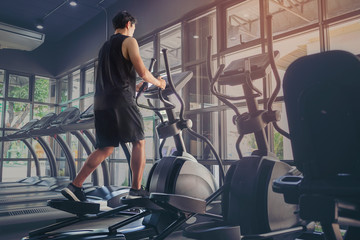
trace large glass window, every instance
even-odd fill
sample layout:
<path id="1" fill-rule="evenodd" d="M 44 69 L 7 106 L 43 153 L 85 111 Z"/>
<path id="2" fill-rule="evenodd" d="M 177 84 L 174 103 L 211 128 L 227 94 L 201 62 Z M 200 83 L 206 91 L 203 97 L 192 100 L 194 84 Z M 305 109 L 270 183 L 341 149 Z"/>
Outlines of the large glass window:
<path id="1" fill-rule="evenodd" d="M 207 55 L 207 38 L 209 35 L 213 36 L 212 45 L 212 53 L 216 53 L 217 46 L 216 33 L 216 14 L 215 9 L 205 14 L 189 21 L 186 26 L 185 34 L 187 45 L 186 57 L 188 62 L 201 60 L 205 60 Z M 218 102 L 212 95 L 210 91 L 209 80 L 207 79 L 206 66 L 203 62 L 200 64 L 193 65 L 185 69 L 193 72 L 193 78 L 189 81 L 185 87 L 185 100 L 187 103 L 187 109 L 192 110 L 212 106 Z"/>
<path id="2" fill-rule="evenodd" d="M 251 41 L 252 40 L 260 38 L 260 29 L 259 4 L 259 0 L 252 0 L 246 1 L 231 7 L 226 10 L 226 16 L 227 26 L 226 30 L 227 40 L 227 47 L 230 47 L 234 46 Z"/>
<path id="3" fill-rule="evenodd" d="M 27 123 L 30 119 L 30 105 L 29 103 L 17 102 L 10 101 L 6 103 L 5 128 L 20 128 Z"/>
<path id="4" fill-rule="evenodd" d="M 213 36 L 212 45 L 212 53 L 216 53 L 217 40 L 216 35 L 217 37 L 216 24 L 216 14 L 215 9 L 206 14 L 189 21 L 186 26 L 185 32 L 186 34 L 186 41 L 187 45 L 186 54 L 186 58 L 187 62 L 200 60 L 206 57 L 207 51 L 207 36 Z"/>
<path id="5" fill-rule="evenodd" d="M 56 86 L 56 81 L 52 79 L 47 78 L 38 76 L 36 76 L 35 79 L 34 102 L 52 103 L 56 103 L 56 90 L 55 92 Z"/>
<path id="6" fill-rule="evenodd" d="M 0 69 L 0 97 L 4 97 L 4 90 L 5 76 L 4 78 L 5 74 L 5 71 Z"/>
<path id="7" fill-rule="evenodd" d="M 13 74 L 9 74 L 9 80 L 8 97 L 23 99 L 29 99 L 29 77 L 25 76 L 22 76 Z"/>
<path id="8" fill-rule="evenodd" d="M 182 65 L 181 64 L 182 55 L 181 38 L 181 25 L 179 24 L 177 25 L 172 27 L 161 32 L 160 35 L 160 50 L 164 49 L 168 49 L 167 50 L 168 61 L 170 68 L 178 66 Z M 162 57 L 158 60 L 160 60 L 160 71 L 165 70 L 165 66 L 163 58 Z"/>

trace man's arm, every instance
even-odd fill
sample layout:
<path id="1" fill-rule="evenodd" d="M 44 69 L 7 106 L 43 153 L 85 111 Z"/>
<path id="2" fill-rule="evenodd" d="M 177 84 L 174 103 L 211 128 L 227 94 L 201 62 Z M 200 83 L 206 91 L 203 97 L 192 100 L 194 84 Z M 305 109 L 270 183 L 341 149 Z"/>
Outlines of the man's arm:
<path id="1" fill-rule="evenodd" d="M 156 79 L 145 66 L 140 55 L 139 48 L 138 44 L 135 38 L 129 37 L 123 42 L 125 43 L 126 41 L 125 49 L 127 53 L 127 56 L 134 66 L 135 69 L 138 74 L 143 80 L 163 89 L 166 87 L 166 81 L 160 78 Z"/>

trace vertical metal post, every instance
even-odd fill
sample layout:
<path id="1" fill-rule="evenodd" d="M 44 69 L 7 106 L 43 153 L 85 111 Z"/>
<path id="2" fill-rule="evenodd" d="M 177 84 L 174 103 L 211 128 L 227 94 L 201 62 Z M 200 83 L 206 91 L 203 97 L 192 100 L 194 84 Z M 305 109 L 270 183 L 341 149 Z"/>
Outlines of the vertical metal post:
<path id="1" fill-rule="evenodd" d="M 328 28 L 326 24 L 324 23 L 326 16 L 326 1 L 324 0 L 318 0 L 318 9 L 319 27 L 319 33 L 320 51 L 322 52 L 326 51 L 329 47 L 328 40 Z"/>

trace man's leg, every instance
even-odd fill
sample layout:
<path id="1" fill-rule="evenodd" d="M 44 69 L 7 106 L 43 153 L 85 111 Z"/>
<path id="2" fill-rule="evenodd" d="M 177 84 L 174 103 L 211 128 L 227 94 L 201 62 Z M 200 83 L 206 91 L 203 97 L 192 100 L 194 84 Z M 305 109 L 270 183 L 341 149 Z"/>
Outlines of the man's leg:
<path id="1" fill-rule="evenodd" d="M 145 166 L 146 161 L 145 152 L 145 140 L 140 140 L 132 143 L 132 150 L 131 161 L 130 165 L 132 173 L 132 184 L 131 188 L 136 189 L 140 189 L 141 187 L 141 183 Z"/>
<path id="2" fill-rule="evenodd" d="M 73 180 L 73 184 L 77 187 L 82 187 L 83 183 L 86 179 L 107 157 L 111 155 L 114 149 L 114 147 L 110 146 L 112 147 L 106 147 L 97 149 L 93 152 L 88 157 L 80 171 L 77 175 L 75 179 Z"/>

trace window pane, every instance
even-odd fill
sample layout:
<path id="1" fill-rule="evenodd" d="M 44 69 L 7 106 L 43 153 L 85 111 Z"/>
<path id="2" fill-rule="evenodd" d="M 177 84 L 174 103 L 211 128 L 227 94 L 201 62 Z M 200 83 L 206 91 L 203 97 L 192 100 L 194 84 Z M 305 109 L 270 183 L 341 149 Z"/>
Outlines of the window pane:
<path id="1" fill-rule="evenodd" d="M 162 149 L 162 155 L 165 156 L 170 156 L 172 153 L 176 151 L 175 143 L 173 139 L 174 138 L 167 138 L 164 145 Z M 160 142 L 161 143 L 162 139 Z"/>
<path id="2" fill-rule="evenodd" d="M 232 120 L 234 115 L 235 115 L 233 110 L 226 110 L 226 130 L 225 134 L 226 142 L 226 159 L 231 160 L 237 160 L 240 158 L 239 157 L 236 150 L 236 142 L 239 136 L 236 125 L 233 124 Z M 243 156 L 250 156 L 253 151 L 257 149 L 257 146 L 254 134 L 248 134 L 243 137 L 243 138 L 240 144 L 240 149 Z M 241 113 L 246 112 L 247 112 L 247 108 L 241 108 L 239 109 Z"/>
<path id="3" fill-rule="evenodd" d="M 79 157 L 79 140 L 74 136 L 69 133 L 70 141 L 70 146 L 69 146 L 73 157 L 75 158 L 73 159 L 78 159 Z"/>
<path id="4" fill-rule="evenodd" d="M 261 51 L 260 47 L 254 47 L 256 48 L 247 49 L 243 51 L 231 53 L 231 54 L 225 56 L 224 59 L 225 66 L 228 66 L 232 62 L 236 60 L 241 59 L 255 55 L 261 53 Z M 242 85 L 238 85 L 232 86 L 224 85 L 226 86 L 220 87 L 221 90 L 221 88 L 225 89 L 225 94 L 231 96 L 237 97 L 244 96 L 244 93 Z M 252 79 L 253 80 L 252 82 L 254 86 L 262 92 L 263 92 L 263 81 L 260 79 Z M 234 101 L 230 101 L 233 103 L 240 102 L 244 102 L 244 100 L 238 100 Z"/>
<path id="5" fill-rule="evenodd" d="M 176 26 L 175 26 L 160 33 L 160 51 L 162 51 L 162 49 L 167 49 L 168 62 L 170 67 L 170 68 L 181 65 L 181 60 L 182 56 L 181 55 L 182 51 L 181 44 L 182 43 L 181 38 L 181 26 L 180 24 Z M 162 55 L 160 59 L 160 71 L 165 70 L 165 66 L 164 61 Z"/>
<path id="6" fill-rule="evenodd" d="M 282 40 L 274 42 L 274 49 L 279 51 L 280 55 L 275 61 L 281 80 L 282 80 L 286 70 L 291 63 L 300 57 L 319 52 L 320 50 L 319 35 L 319 31 L 312 31 L 310 32 L 304 32 L 298 35 L 292 36 Z M 275 86 L 275 79 L 272 73 L 272 83 L 273 89 Z M 278 97 L 283 95 L 282 85 L 281 83 L 281 87 Z"/>
<path id="7" fill-rule="evenodd" d="M 329 28 L 330 38 L 330 49 L 333 50 L 343 50 L 348 51 L 356 55 L 360 53 L 359 47 L 360 31 L 360 18 L 355 20 L 344 23 L 334 25 Z"/>
<path id="8" fill-rule="evenodd" d="M 139 47 L 140 51 L 140 55 L 143 61 L 146 68 L 148 69 L 150 65 L 151 61 L 151 57 L 152 58 L 154 57 L 154 53 L 153 42 L 149 42 Z"/>
<path id="9" fill-rule="evenodd" d="M 26 161 L 4 161 L 3 164 L 3 177 L 2 181 L 5 182 L 10 182 L 19 180 L 25 178 L 27 175 L 27 168 L 28 162 Z"/>
<path id="10" fill-rule="evenodd" d="M 23 141 L 20 140 L 16 141 L 4 142 L 4 158 L 15 159 L 23 158 L 27 158 L 31 155 L 29 155 L 29 151 L 27 147 L 24 143 Z M 14 132 L 12 131 L 8 131 L 4 134 L 7 135 L 11 134 Z"/>
<path id="11" fill-rule="evenodd" d="M 34 104 L 34 116 L 33 118 L 37 119 L 41 119 L 43 117 L 47 114 L 51 112 L 55 112 L 55 107 L 51 106 L 38 104 Z"/>
<path id="12" fill-rule="evenodd" d="M 217 98 L 211 93 L 210 88 L 210 83 L 207 77 L 207 73 L 206 64 L 193 65 L 186 70 L 193 72 L 193 76 L 191 80 L 185 85 L 188 91 L 188 97 L 190 104 L 190 110 L 194 109 L 198 109 L 202 107 L 204 108 L 214 106 L 218 104 Z"/>
<path id="13" fill-rule="evenodd" d="M 4 97 L 4 81 L 5 71 L 0 69 L 0 97 Z"/>
<path id="14" fill-rule="evenodd" d="M 111 162 L 110 165 L 110 173 L 112 185 L 119 186 L 130 186 L 129 179 L 129 170 L 128 165 L 127 163 Z"/>
<path id="15" fill-rule="evenodd" d="M 77 100 L 71 103 L 72 108 L 73 107 L 79 108 L 80 104 L 80 100 Z"/>
<path id="16" fill-rule="evenodd" d="M 3 126 L 2 116 L 3 116 L 2 112 L 4 111 L 4 101 L 0 100 L 0 126 L 3 127 L 2 124 Z"/>
<path id="17" fill-rule="evenodd" d="M 47 158 L 46 154 L 44 150 L 38 141 L 34 140 L 32 140 L 32 146 L 35 151 L 36 154 L 39 159 L 43 158 Z"/>
<path id="18" fill-rule="evenodd" d="M 319 17 L 318 16 L 318 0 L 294 1 L 286 1 L 272 0 L 269 5 L 270 9 L 270 12 L 273 16 L 273 33 L 280 33 L 292 30 L 297 28 L 302 27 L 318 22 Z"/>
<path id="19" fill-rule="evenodd" d="M 93 92 L 94 92 L 94 69 L 93 67 L 85 71 L 85 94 L 87 94 Z"/>
<path id="20" fill-rule="evenodd" d="M 28 99 L 29 99 L 29 77 L 22 76 L 11 74 L 9 76 L 9 85 L 8 96 L 13 98 Z"/>
<path id="21" fill-rule="evenodd" d="M 87 97 L 89 98 L 85 98 L 84 101 L 84 110 L 86 110 L 89 106 L 93 104 L 94 100 L 93 97 Z"/>
<path id="22" fill-rule="evenodd" d="M 52 103 L 56 103 L 56 90 L 55 92 L 56 86 L 56 82 L 55 80 L 43 77 L 36 76 L 35 78 L 35 82 L 34 101 L 37 102 Z"/>
<path id="23" fill-rule="evenodd" d="M 10 128 L 19 128 L 26 124 L 30 119 L 30 105 L 29 103 L 15 102 L 9 101 L 11 102 L 7 102 L 6 108 L 5 123 L 5 127 Z"/>
<path id="24" fill-rule="evenodd" d="M 188 116 L 188 118 L 192 120 L 193 125 L 192 129 L 198 133 L 204 136 L 209 139 L 212 144 L 214 145 L 215 149 L 218 149 L 219 144 L 218 119 L 218 112 L 206 112 L 206 113 Z M 189 144 L 188 149 L 190 153 L 198 159 L 205 160 L 215 160 L 215 158 L 211 151 L 209 146 L 202 140 L 191 135 L 186 132 L 183 132 L 186 134 L 185 139 L 189 139 Z"/>
<path id="25" fill-rule="evenodd" d="M 60 79 L 60 101 L 61 103 L 69 101 L 68 100 L 68 76 L 66 76 Z"/>
<path id="26" fill-rule="evenodd" d="M 217 42 L 216 35 L 217 37 L 216 24 L 216 15 L 214 10 L 205 15 L 190 21 L 188 23 L 186 26 L 186 40 L 188 48 L 186 53 L 187 61 L 195 61 L 206 57 L 207 51 L 207 38 L 209 35 L 213 36 L 212 43 L 212 53 L 216 53 L 217 46 Z"/>
<path id="27" fill-rule="evenodd" d="M 259 0 L 251 0 L 250 1 L 246 1 L 242 3 L 229 8 L 226 10 L 227 24 L 227 47 L 230 47 L 242 44 L 250 41 L 256 39 L 260 38 L 260 33 Z"/>
<path id="28" fill-rule="evenodd" d="M 327 17 L 329 18 L 333 17 L 346 13 L 354 11 L 360 9 L 360 1 L 356 0 L 326 0 L 327 13 Z"/>
<path id="29" fill-rule="evenodd" d="M 80 97 L 80 70 L 76 71 L 72 74 L 72 99 L 75 99 Z"/>
<path id="30" fill-rule="evenodd" d="M 41 160 L 43 161 L 39 161 L 40 163 L 40 172 L 41 176 L 50 176 L 50 166 L 47 161 Z M 31 176 L 36 176 L 36 170 L 34 162 L 31 162 Z"/>
<path id="31" fill-rule="evenodd" d="M 283 159 L 288 160 L 292 160 L 293 158 L 291 143 L 289 139 L 283 136 L 274 129 L 274 152 L 276 155 L 278 159 L 283 160 Z M 278 123 L 279 127 L 285 131 L 285 132 L 289 132 L 286 111 L 284 102 L 278 102 L 273 104 L 273 109 L 276 110 L 280 111 L 281 118 L 279 122 Z"/>
<path id="32" fill-rule="evenodd" d="M 187 101 L 185 102 L 189 102 L 189 109 L 191 110 L 196 109 L 200 109 L 201 107 L 202 101 L 201 88 L 202 74 L 204 67 L 204 65 L 195 65 L 186 69 L 193 72 L 193 76 L 192 78 L 185 86 L 187 90 Z"/>

